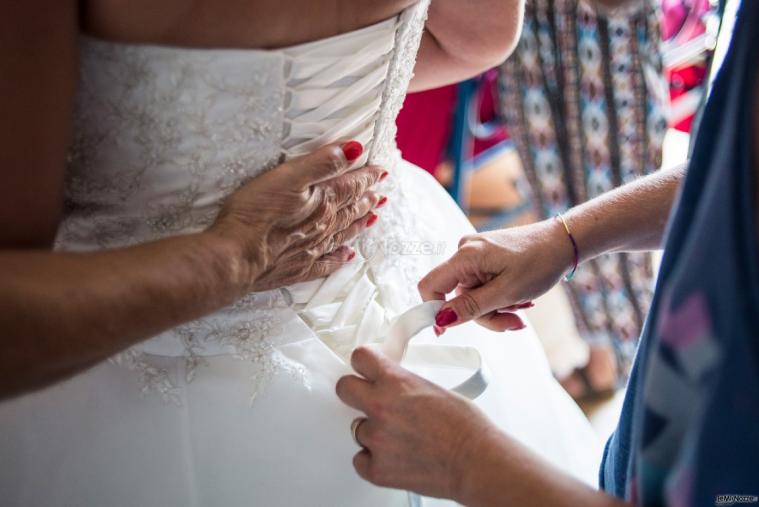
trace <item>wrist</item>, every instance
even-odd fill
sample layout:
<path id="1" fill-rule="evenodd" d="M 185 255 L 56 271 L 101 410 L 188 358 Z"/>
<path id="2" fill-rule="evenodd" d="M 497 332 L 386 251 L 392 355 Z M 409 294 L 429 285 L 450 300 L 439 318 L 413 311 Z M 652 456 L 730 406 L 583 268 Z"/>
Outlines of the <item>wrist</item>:
<path id="1" fill-rule="evenodd" d="M 208 250 L 211 258 L 210 265 L 225 294 L 232 302 L 251 292 L 260 273 L 259 263 L 250 254 L 243 244 L 232 236 L 219 233 L 214 227 L 208 230 L 198 234 L 199 240 Z"/>
<path id="2" fill-rule="evenodd" d="M 548 239 L 548 248 L 553 254 L 556 259 L 556 264 L 561 273 L 565 274 L 569 273 L 574 269 L 576 259 L 572 241 L 563 224 L 557 217 L 552 217 L 543 221 Z"/>
<path id="3" fill-rule="evenodd" d="M 496 427 L 486 427 L 472 436 L 458 454 L 451 494 L 451 498 L 460 504 L 473 506 L 482 504 L 483 495 L 490 489 L 490 480 L 503 469 L 502 459 L 507 453 L 503 446 L 504 436 Z"/>

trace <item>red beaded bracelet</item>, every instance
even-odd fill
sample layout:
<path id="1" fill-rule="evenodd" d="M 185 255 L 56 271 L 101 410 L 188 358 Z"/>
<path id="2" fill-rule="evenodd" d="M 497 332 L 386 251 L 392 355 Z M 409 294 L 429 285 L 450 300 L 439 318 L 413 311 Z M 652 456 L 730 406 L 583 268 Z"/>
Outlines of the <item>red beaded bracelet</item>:
<path id="1" fill-rule="evenodd" d="M 574 264 L 570 272 L 564 276 L 564 280 L 568 282 L 571 281 L 577 269 L 579 262 L 579 250 L 575 238 L 574 238 L 566 221 L 561 213 L 560 213 L 555 216 L 562 224 L 571 242 L 573 250 L 574 258 Z"/>

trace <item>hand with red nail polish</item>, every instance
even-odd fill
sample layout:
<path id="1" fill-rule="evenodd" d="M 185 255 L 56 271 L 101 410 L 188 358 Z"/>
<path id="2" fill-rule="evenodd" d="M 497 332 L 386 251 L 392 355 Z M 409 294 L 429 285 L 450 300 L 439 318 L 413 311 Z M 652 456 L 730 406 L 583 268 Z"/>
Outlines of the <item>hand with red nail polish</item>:
<path id="1" fill-rule="evenodd" d="M 454 297 L 447 301 L 436 317 L 436 324 L 441 334 L 447 328 L 473 320 L 486 328 L 499 331 L 524 329 L 525 323 L 517 312 L 533 307 L 532 301 L 555 285 L 574 262 L 572 246 L 557 221 L 550 220 L 541 223 L 467 236 L 460 241 L 459 249 L 453 257 L 433 270 L 420 281 L 419 290 L 424 300 L 445 300 L 449 293 L 455 293 Z"/>
<path id="2" fill-rule="evenodd" d="M 362 155 L 363 151 L 363 145 L 356 141 L 349 141 L 342 146 L 343 153 L 348 161 L 352 162 L 358 159 Z"/>
<path id="3" fill-rule="evenodd" d="M 215 239 L 231 243 L 250 275 L 242 281 L 241 294 L 277 288 L 326 276 L 354 258 L 357 253 L 345 244 L 377 221 L 378 217 L 373 211 L 384 199 L 371 189 L 387 171 L 377 166 L 368 166 L 354 169 L 352 163 L 360 158 L 364 147 L 355 140 L 326 146 L 310 154 L 292 159 L 256 177 L 229 197 L 212 227 L 205 233 Z"/>

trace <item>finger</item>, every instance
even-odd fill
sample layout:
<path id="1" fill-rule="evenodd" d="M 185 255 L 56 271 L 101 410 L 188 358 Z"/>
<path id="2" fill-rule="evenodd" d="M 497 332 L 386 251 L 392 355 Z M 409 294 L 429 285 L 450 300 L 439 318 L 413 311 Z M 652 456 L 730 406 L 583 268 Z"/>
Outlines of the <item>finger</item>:
<path id="1" fill-rule="evenodd" d="M 363 194 L 377 183 L 386 173 L 384 169 L 378 166 L 367 166 L 339 176 L 330 180 L 321 182 L 320 186 L 330 186 L 335 195 L 338 207 L 342 207 L 351 204 L 360 198 Z"/>
<path id="2" fill-rule="evenodd" d="M 520 303 L 497 309 L 496 311 L 499 313 L 512 313 L 519 310 L 532 308 L 536 305 L 531 301 L 527 301 L 529 302 Z"/>
<path id="3" fill-rule="evenodd" d="M 353 464 L 354 468 L 360 477 L 365 480 L 371 482 L 372 475 L 371 470 L 372 465 L 371 462 L 371 453 L 367 449 L 363 449 L 355 455 L 353 459 Z"/>
<path id="4" fill-rule="evenodd" d="M 335 227 L 337 231 L 345 229 L 352 225 L 355 221 L 365 216 L 373 209 L 378 206 L 381 196 L 372 191 L 367 191 L 356 201 L 339 209 L 335 221 Z"/>
<path id="5" fill-rule="evenodd" d="M 299 187 L 304 188 L 339 176 L 349 170 L 352 164 L 360 155 L 363 148 L 359 143 L 353 141 L 346 143 L 333 143 L 325 146 L 309 154 L 289 160 L 286 166 L 292 177 L 297 183 Z M 360 151 L 356 149 L 356 145 L 361 146 Z"/>
<path id="6" fill-rule="evenodd" d="M 288 236 L 290 253 L 285 253 L 285 257 L 296 257 L 305 252 L 313 258 L 328 254 L 336 246 L 342 244 L 359 233 L 364 227 L 373 223 L 370 219 L 372 209 L 376 207 L 383 198 L 377 194 L 368 190 L 358 201 L 353 204 L 335 212 L 335 205 L 326 201 L 321 201 L 309 218 L 312 222 L 309 232 L 300 231 L 297 237 L 294 232 Z"/>
<path id="7" fill-rule="evenodd" d="M 500 312 L 500 310 L 496 312 L 491 312 L 477 319 L 476 322 L 486 328 L 497 332 L 510 331 L 515 331 L 523 329 L 527 326 L 526 325 L 518 314 L 512 313 Z"/>
<path id="8" fill-rule="evenodd" d="M 354 370 L 368 380 L 372 382 L 376 381 L 381 377 L 383 372 L 388 366 L 386 358 L 376 351 L 370 348 L 362 346 L 355 349 L 351 356 L 351 364 Z"/>
<path id="9" fill-rule="evenodd" d="M 314 262 L 300 281 L 307 281 L 325 277 L 331 274 L 351 260 L 355 257 L 355 250 L 347 246 L 343 245 L 332 252 L 324 255 Z"/>
<path id="10" fill-rule="evenodd" d="M 361 446 L 371 451 L 375 447 L 376 443 L 377 428 L 374 420 L 367 418 L 360 424 L 358 426 L 355 433 L 356 439 Z"/>
<path id="11" fill-rule="evenodd" d="M 346 229 L 340 232 L 335 235 L 335 240 L 337 244 L 343 244 L 349 241 L 365 230 L 373 225 L 378 219 L 379 216 L 371 212 L 357 220 Z"/>
<path id="12" fill-rule="evenodd" d="M 437 314 L 435 322 L 438 326 L 443 328 L 461 324 L 481 317 L 501 307 L 502 295 L 505 292 L 498 282 L 498 278 L 473 289 L 468 289 L 446 303 Z"/>
<path id="13" fill-rule="evenodd" d="M 339 399 L 347 405 L 362 412 L 366 412 L 365 407 L 372 398 L 372 385 L 366 380 L 354 375 L 349 375 L 340 378 L 336 385 L 336 393 Z"/>
<path id="14" fill-rule="evenodd" d="M 417 287 L 421 296 L 423 301 L 438 300 L 445 300 L 447 294 L 453 291 L 459 284 L 458 270 L 456 264 L 458 261 L 458 255 L 454 253 L 454 256 L 436 267 L 420 280 Z"/>

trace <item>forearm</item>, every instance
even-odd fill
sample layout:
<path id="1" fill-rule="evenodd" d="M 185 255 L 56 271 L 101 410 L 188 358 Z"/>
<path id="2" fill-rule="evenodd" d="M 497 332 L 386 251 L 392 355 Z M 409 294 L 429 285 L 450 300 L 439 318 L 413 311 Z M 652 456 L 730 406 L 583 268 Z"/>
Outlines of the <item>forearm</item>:
<path id="1" fill-rule="evenodd" d="M 591 507 L 623 507 L 628 505 L 620 500 L 593 489 L 557 469 L 537 456 L 515 440 L 493 429 L 493 433 L 482 439 L 480 445 L 472 449 L 479 449 L 469 459 L 475 472 L 464 474 L 459 490 L 457 501 L 470 507 L 516 506 L 523 507 L 574 507 L 578 506 Z"/>
<path id="2" fill-rule="evenodd" d="M 668 217 L 677 192 L 685 174 L 685 166 L 663 170 L 613 190 L 574 208 L 564 215 L 579 248 L 581 262 L 605 253 L 629 251 L 652 250 L 661 248 Z M 562 235 L 566 235 L 558 221 L 554 226 Z"/>
<path id="3" fill-rule="evenodd" d="M 0 252 L 0 376 L 0 399 L 53 382 L 90 366 L 148 337 L 231 303 L 242 294 L 251 269 L 244 263 L 235 246 L 207 233 L 172 238 L 128 248 L 89 253 L 74 253 L 8 250 Z"/>
<path id="4" fill-rule="evenodd" d="M 502 62 L 514 50 L 520 33 L 524 6 L 523 0 L 482 0 L 462 2 L 458 0 L 433 0 L 430 7 L 428 19 L 417 59 L 414 78 L 411 84 L 411 91 L 418 91 L 437 87 L 467 79 Z"/>

